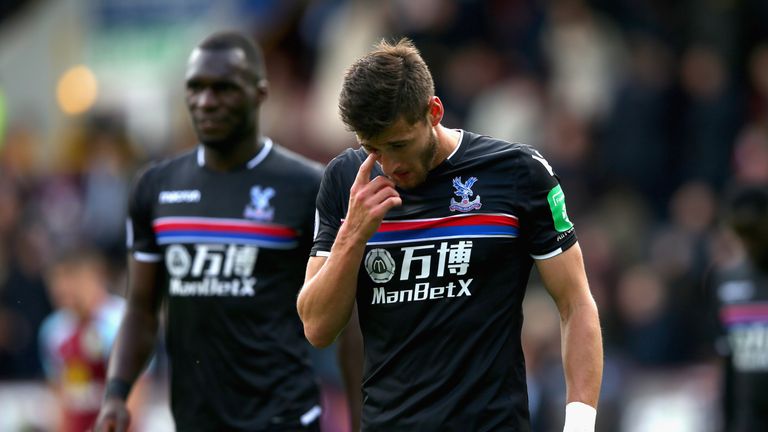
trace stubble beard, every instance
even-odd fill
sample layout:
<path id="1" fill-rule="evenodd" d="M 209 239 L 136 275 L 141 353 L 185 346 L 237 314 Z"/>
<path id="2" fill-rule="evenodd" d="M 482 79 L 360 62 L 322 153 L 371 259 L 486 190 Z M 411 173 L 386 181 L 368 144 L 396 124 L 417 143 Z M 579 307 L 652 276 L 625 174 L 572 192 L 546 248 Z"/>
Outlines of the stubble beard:
<path id="1" fill-rule="evenodd" d="M 421 169 L 418 174 L 419 176 L 412 185 L 404 186 L 399 186 L 404 189 L 411 189 L 417 187 L 425 182 L 430 170 L 432 170 L 437 164 L 435 160 L 437 153 L 437 138 L 433 130 L 431 131 L 427 147 L 419 157 L 418 164 Z"/>

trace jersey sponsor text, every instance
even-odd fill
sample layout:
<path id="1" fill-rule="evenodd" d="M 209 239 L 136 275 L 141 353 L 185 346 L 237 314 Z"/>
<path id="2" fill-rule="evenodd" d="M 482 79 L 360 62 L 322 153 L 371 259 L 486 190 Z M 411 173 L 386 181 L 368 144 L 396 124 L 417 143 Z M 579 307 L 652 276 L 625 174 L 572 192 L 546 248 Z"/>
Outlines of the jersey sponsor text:
<path id="1" fill-rule="evenodd" d="M 252 276 L 258 254 L 258 248 L 246 245 L 211 245 L 199 244 L 194 246 L 192 255 L 183 245 L 172 245 L 166 249 L 166 266 L 170 275 L 169 286 L 169 293 L 174 296 L 251 296 L 255 295 L 256 278 Z"/>
<path id="2" fill-rule="evenodd" d="M 178 278 L 171 278 L 169 285 L 169 291 L 171 295 L 176 296 L 255 296 L 255 286 L 257 281 L 255 277 L 229 280 L 221 280 L 215 277 L 210 277 L 199 281 L 183 281 Z"/>
<path id="3" fill-rule="evenodd" d="M 763 372 L 768 371 L 768 324 L 764 323 L 752 323 L 744 325 L 743 324 L 731 327 L 729 337 L 733 352 L 733 363 L 736 370 L 743 372 Z"/>
<path id="4" fill-rule="evenodd" d="M 161 191 L 158 198 L 160 204 L 188 203 L 193 203 L 200 202 L 201 198 L 201 192 L 198 190 L 178 190 L 174 191 Z"/>
<path id="5" fill-rule="evenodd" d="M 409 289 L 396 291 L 386 291 L 384 287 L 375 287 L 371 304 L 385 304 L 422 301 L 448 298 L 467 297 L 471 296 L 472 294 L 469 288 L 473 280 L 474 279 L 458 280 L 458 286 L 454 282 L 450 282 L 444 286 L 431 286 L 430 283 L 417 283 L 413 289 Z"/>

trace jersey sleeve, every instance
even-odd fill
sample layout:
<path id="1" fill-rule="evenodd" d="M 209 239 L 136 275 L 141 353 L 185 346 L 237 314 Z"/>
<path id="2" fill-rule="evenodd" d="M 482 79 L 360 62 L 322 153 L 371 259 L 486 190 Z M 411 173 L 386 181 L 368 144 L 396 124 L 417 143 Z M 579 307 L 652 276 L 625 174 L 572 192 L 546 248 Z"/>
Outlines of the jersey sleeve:
<path id="1" fill-rule="evenodd" d="M 302 249 L 305 253 L 312 250 L 312 246 L 316 235 L 316 208 L 315 203 L 318 195 L 324 169 L 320 164 L 314 166 L 309 179 L 310 188 L 306 195 L 302 197 L 303 210 L 306 214 L 305 223 L 302 224 L 302 233 L 300 241 Z"/>
<path id="2" fill-rule="evenodd" d="M 535 259 L 545 259 L 558 255 L 576 243 L 576 237 L 573 223 L 569 220 L 566 209 L 565 194 L 557 176 L 545 158 L 536 150 L 529 146 L 522 146 L 522 164 L 526 167 L 527 175 L 524 189 L 525 193 L 525 202 L 523 216 L 521 223 L 527 243 L 528 253 Z"/>
<path id="3" fill-rule="evenodd" d="M 342 185 L 341 178 L 341 167 L 337 159 L 329 164 L 324 173 L 316 201 L 314 242 L 310 256 L 328 256 L 345 214 L 344 203 L 349 190 Z"/>
<path id="4" fill-rule="evenodd" d="M 138 261 L 155 262 L 160 260 L 160 251 L 152 225 L 153 215 L 153 202 L 157 195 L 154 191 L 155 187 L 152 180 L 154 170 L 150 168 L 138 176 L 130 195 L 129 202 L 129 217 L 127 223 L 127 248 Z"/>

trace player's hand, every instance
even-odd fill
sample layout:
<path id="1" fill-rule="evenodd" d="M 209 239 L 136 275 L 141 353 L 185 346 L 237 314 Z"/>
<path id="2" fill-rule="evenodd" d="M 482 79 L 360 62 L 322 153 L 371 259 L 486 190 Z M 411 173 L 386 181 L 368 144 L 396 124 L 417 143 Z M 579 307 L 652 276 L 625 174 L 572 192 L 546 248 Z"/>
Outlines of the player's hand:
<path id="1" fill-rule="evenodd" d="M 387 212 L 391 209 L 402 204 L 402 200 L 395 188 L 394 182 L 385 176 L 378 176 L 372 180 L 369 180 L 374 165 L 378 158 L 374 153 L 370 153 L 366 159 L 361 165 L 350 191 L 349 207 L 344 224 L 351 234 L 361 241 L 367 241 L 377 230 Z"/>
<path id="2" fill-rule="evenodd" d="M 124 400 L 117 398 L 108 398 L 103 403 L 94 428 L 94 432 L 127 432 L 130 421 L 130 415 Z"/>

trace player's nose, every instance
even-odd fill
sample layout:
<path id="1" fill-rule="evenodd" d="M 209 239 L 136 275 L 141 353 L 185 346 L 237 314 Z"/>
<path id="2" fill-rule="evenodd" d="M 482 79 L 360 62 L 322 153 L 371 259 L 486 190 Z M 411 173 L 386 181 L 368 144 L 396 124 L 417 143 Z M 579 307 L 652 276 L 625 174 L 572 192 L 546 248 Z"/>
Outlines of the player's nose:
<path id="1" fill-rule="evenodd" d="M 198 95 L 196 102 L 197 106 L 201 108 L 208 108 L 215 107 L 218 102 L 215 92 L 209 88 L 204 88 Z"/>
<path id="2" fill-rule="evenodd" d="M 383 153 L 380 156 L 378 161 L 385 175 L 389 176 L 396 171 L 401 164 L 394 158 Z"/>

